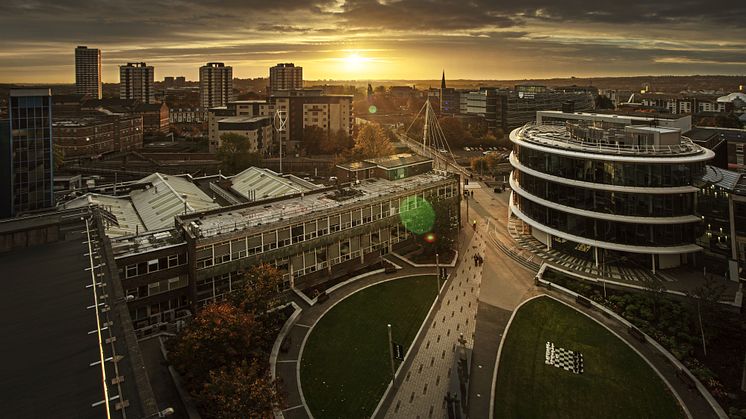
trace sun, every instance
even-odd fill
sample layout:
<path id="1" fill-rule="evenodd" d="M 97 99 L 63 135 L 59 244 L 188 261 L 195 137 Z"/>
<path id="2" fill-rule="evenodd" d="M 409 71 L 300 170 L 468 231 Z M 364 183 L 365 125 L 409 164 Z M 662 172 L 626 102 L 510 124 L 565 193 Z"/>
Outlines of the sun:
<path id="1" fill-rule="evenodd" d="M 357 71 L 363 69 L 371 60 L 370 58 L 362 56 L 357 53 L 350 53 L 342 59 L 342 60 L 347 71 Z"/>

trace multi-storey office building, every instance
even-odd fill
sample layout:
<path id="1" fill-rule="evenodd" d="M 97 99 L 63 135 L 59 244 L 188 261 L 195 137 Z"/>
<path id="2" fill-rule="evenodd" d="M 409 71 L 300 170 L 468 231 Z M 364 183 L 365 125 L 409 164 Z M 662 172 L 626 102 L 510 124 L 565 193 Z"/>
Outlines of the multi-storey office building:
<path id="1" fill-rule="evenodd" d="M 476 92 L 465 93 L 467 97 L 466 104 L 466 113 L 484 116 L 490 130 L 500 129 L 506 132 L 534 120 L 537 111 L 552 110 L 561 110 L 570 103 L 574 111 L 581 112 L 592 110 L 594 106 L 594 93 L 598 90 L 591 88 L 582 88 L 552 89 L 542 86 L 517 86 L 511 90 L 483 88 Z"/>
<path id="2" fill-rule="evenodd" d="M 281 200 L 233 207 L 177 218 L 177 225 L 183 232 L 190 253 L 188 258 L 192 277 L 196 280 L 195 297 L 198 304 L 209 302 L 233 289 L 233 280 L 240 277 L 240 272 L 260 263 L 271 263 L 284 272 L 285 286 L 304 290 L 315 287 L 332 279 L 380 261 L 381 256 L 412 236 L 398 214 L 424 202 L 448 205 L 455 224 L 458 219 L 459 184 L 456 178 L 431 172 L 395 181 L 380 179 L 366 179 L 341 191 L 325 190 Z"/>
<path id="3" fill-rule="evenodd" d="M 708 271 L 718 275 L 723 274 L 731 280 L 736 281 L 746 277 L 746 175 L 712 166 L 707 166 L 705 174 L 695 183 L 700 189 L 697 196 L 697 215 L 701 217 L 703 226 L 702 234 L 698 239 L 698 244 L 704 249 L 705 255 L 710 257 L 714 263 L 709 264 Z"/>
<path id="4" fill-rule="evenodd" d="M 210 108 L 220 106 L 224 106 L 229 102 L 233 100 L 233 87 L 232 66 L 226 66 L 222 63 L 208 63 L 204 66 L 200 67 L 199 72 L 200 98 L 200 104 L 202 108 Z"/>
<path id="5" fill-rule="evenodd" d="M 269 80 L 270 84 L 269 88 L 271 93 L 272 93 L 282 90 L 295 90 L 303 88 L 303 82 L 302 67 L 296 66 L 292 63 L 280 63 L 275 66 L 270 68 Z"/>
<path id="6" fill-rule="evenodd" d="M 143 62 L 138 63 L 128 63 L 120 67 L 120 99 L 134 99 L 146 103 L 152 103 L 155 101 L 154 80 L 154 66 L 148 66 Z"/>
<path id="7" fill-rule="evenodd" d="M 78 94 L 86 95 L 95 99 L 101 99 L 102 95 L 101 62 L 101 53 L 100 49 L 89 48 L 85 46 L 78 46 L 75 51 L 75 68 L 76 90 Z"/>
<path id="8" fill-rule="evenodd" d="M 584 120 L 568 121 L 564 124 L 538 123 L 528 124 L 511 132 L 510 139 L 515 144 L 509 160 L 514 168 L 510 181 L 512 189 L 510 211 L 529 226 L 534 237 L 549 247 L 573 249 L 580 245 L 589 251 L 585 254 L 597 264 L 625 259 L 653 269 L 663 269 L 694 262 L 694 254 L 702 249 L 695 243 L 702 221 L 695 213 L 696 180 L 704 174 L 705 163 L 714 157 L 714 153 L 695 144 L 674 128 L 630 125 L 623 128 L 608 127 L 590 115 Z"/>
<path id="9" fill-rule="evenodd" d="M 177 216 L 174 228 L 149 231 L 145 234 L 122 236 L 111 241 L 124 290 L 136 298 L 128 303 L 135 327 L 142 335 L 162 323 L 186 317 L 200 306 L 223 298 L 240 284 L 243 272 L 260 263 L 274 264 L 284 273 L 284 286 L 304 290 L 319 287 L 342 276 L 351 274 L 380 261 L 382 254 L 406 245 L 413 236 L 402 222 L 400 214 L 424 203 L 446 206 L 453 225 L 458 225 L 459 209 L 459 183 L 457 178 L 434 172 L 428 172 L 397 180 L 368 179 L 338 188 L 311 189 L 300 182 L 288 183 L 289 179 L 277 179 L 271 174 L 247 171 L 244 177 L 254 186 L 250 186 L 237 179 L 233 186 L 244 191 L 256 190 L 252 202 Z M 264 195 L 258 191 L 273 179 L 284 192 L 281 196 Z"/>
<path id="10" fill-rule="evenodd" d="M 0 173 L 0 217 L 11 217 L 26 212 L 47 208 L 54 205 L 53 190 L 52 108 L 51 89 L 10 89 L 8 122 L 1 125 L 0 144 L 0 167 L 3 173 Z"/>

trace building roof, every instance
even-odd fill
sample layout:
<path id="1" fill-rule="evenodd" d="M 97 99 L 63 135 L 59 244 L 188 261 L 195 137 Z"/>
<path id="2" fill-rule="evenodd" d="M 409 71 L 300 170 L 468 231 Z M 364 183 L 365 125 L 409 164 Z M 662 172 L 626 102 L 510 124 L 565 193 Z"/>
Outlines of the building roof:
<path id="1" fill-rule="evenodd" d="M 265 229 L 267 224 L 281 222 L 290 218 L 305 216 L 316 213 L 327 213 L 346 206 L 378 198 L 409 191 L 448 180 L 447 176 L 433 172 L 430 172 L 393 181 L 382 179 L 369 179 L 363 180 L 358 184 L 350 186 L 346 194 L 340 196 L 328 191 L 319 191 L 303 196 L 274 201 L 270 203 L 240 207 L 227 207 L 223 210 L 209 213 L 189 215 L 181 218 L 183 223 L 192 225 L 190 232 L 200 237 L 209 237 L 238 230 L 254 228 Z"/>
<path id="2" fill-rule="evenodd" d="M 62 204 L 62 208 L 77 208 L 86 206 L 97 205 L 111 213 L 117 218 L 118 225 L 110 225 L 106 227 L 107 236 L 112 237 L 117 237 L 131 235 L 147 230 L 139 216 L 131 200 L 127 197 L 117 197 L 94 193 L 89 193 Z"/>
<path id="3" fill-rule="evenodd" d="M 356 161 L 354 162 L 342 163 L 337 165 L 337 167 L 347 170 L 352 171 L 364 170 L 376 167 L 378 166 L 375 164 L 364 161 Z"/>
<path id="4" fill-rule="evenodd" d="M 271 118 L 268 116 L 231 116 L 222 118 L 217 122 L 222 123 L 253 123 L 265 120 Z"/>
<path id="5" fill-rule="evenodd" d="M 14 418 L 49 417 L 92 419 L 106 417 L 98 341 L 96 316 L 93 288 L 84 286 L 92 282 L 91 266 L 82 214 L 68 213 L 67 240 L 0 253 L 4 292 L 0 293 L 0 303 L 7 313 L 13 313 L 8 321 L 0 321 L 0 333 L 5 337 L 0 354 L 0 390 L 2 397 L 1 416 Z M 114 362 L 110 358 L 104 363 L 111 402 L 111 417 L 123 415 L 115 410 L 115 403 L 127 400 L 126 414 L 130 417 L 142 417 L 153 412 L 144 412 L 144 403 L 155 403 L 150 385 L 140 379 L 145 375 L 129 316 L 121 316 L 122 306 L 113 303 L 122 292 L 116 273 L 116 266 L 103 250 L 94 251 L 94 263 L 101 263 L 94 279 L 107 285 L 100 294 L 108 294 L 106 302 L 117 317 L 101 334 L 107 339 L 110 333 L 117 339 L 110 344 L 103 343 L 104 357 L 112 357 L 112 344 L 121 358 Z M 110 383 L 117 375 L 124 377 L 119 386 Z M 6 221 L 9 229 L 20 219 Z M 108 314 L 102 312 L 101 323 L 107 322 Z M 57 213 L 45 217 L 61 219 Z"/>
<path id="6" fill-rule="evenodd" d="M 707 165 L 705 173 L 700 180 L 708 184 L 715 185 L 728 191 L 740 195 L 746 195 L 746 178 L 744 174 Z"/>
<path id="7" fill-rule="evenodd" d="M 231 190 L 245 198 L 251 201 L 272 198 L 299 193 L 304 193 L 317 188 L 309 187 L 312 183 L 306 182 L 298 182 L 298 178 L 294 177 L 286 178 L 268 169 L 254 167 L 250 167 L 230 178 L 232 183 Z"/>
<path id="8" fill-rule="evenodd" d="M 131 191 L 130 197 L 136 210 L 145 226 L 148 230 L 154 230 L 172 226 L 174 221 L 174 216 L 185 213 L 185 203 L 187 212 L 196 212 L 220 207 L 213 200 L 193 183 L 188 180 L 178 176 L 170 176 L 158 173 L 154 173 L 136 182 L 142 184 L 151 184 L 151 187 L 141 190 Z"/>
<path id="9" fill-rule="evenodd" d="M 432 159 L 412 153 L 401 153 L 388 156 L 366 159 L 364 161 L 385 169 L 394 169 L 405 166 L 431 161 Z"/>
<path id="10" fill-rule="evenodd" d="M 739 92 L 735 92 L 721 97 L 720 97 L 716 100 L 719 102 L 732 102 L 737 99 L 739 99 L 742 101 L 746 102 L 746 93 Z"/>

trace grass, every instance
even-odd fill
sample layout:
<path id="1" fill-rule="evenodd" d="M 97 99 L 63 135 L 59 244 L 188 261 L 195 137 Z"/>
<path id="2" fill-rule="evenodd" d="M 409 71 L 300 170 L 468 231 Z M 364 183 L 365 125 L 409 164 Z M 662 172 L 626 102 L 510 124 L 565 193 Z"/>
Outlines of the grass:
<path id="1" fill-rule="evenodd" d="M 684 417 L 683 412 L 663 381 L 640 356 L 605 328 L 572 308 L 547 297 L 529 301 L 517 312 L 505 340 L 499 365 L 495 397 L 495 418 L 539 418 L 543 417 L 562 418 L 654 418 L 659 419 Z M 548 340 L 556 346 L 580 352 L 584 355 L 584 373 L 579 375 L 545 364 L 545 345 Z"/>
<path id="2" fill-rule="evenodd" d="M 319 320 L 305 344 L 301 361 L 300 374 L 303 393 L 310 410 L 316 418 L 366 418 L 371 416 L 391 379 L 388 343 L 387 323 L 392 324 L 393 341 L 403 345 L 405 351 L 413 341 L 434 300 L 436 286 L 434 276 L 421 276 L 394 280 L 370 287 L 356 293 L 337 304 Z"/>

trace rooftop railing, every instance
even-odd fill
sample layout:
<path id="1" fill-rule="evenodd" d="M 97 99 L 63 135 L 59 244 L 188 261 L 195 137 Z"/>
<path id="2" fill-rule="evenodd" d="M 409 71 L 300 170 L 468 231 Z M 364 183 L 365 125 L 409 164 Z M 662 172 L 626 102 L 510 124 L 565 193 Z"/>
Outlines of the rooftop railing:
<path id="1" fill-rule="evenodd" d="M 565 123 L 545 121 L 540 124 L 531 121 L 519 129 L 519 137 L 529 142 L 561 149 L 568 149 L 586 152 L 604 154 L 634 155 L 639 156 L 659 157 L 689 155 L 701 153 L 702 149 L 687 137 L 681 136 L 679 143 L 670 145 L 649 145 L 627 144 L 620 143 L 617 139 L 621 139 L 617 131 L 608 130 L 600 139 L 589 140 L 570 133 Z"/>

